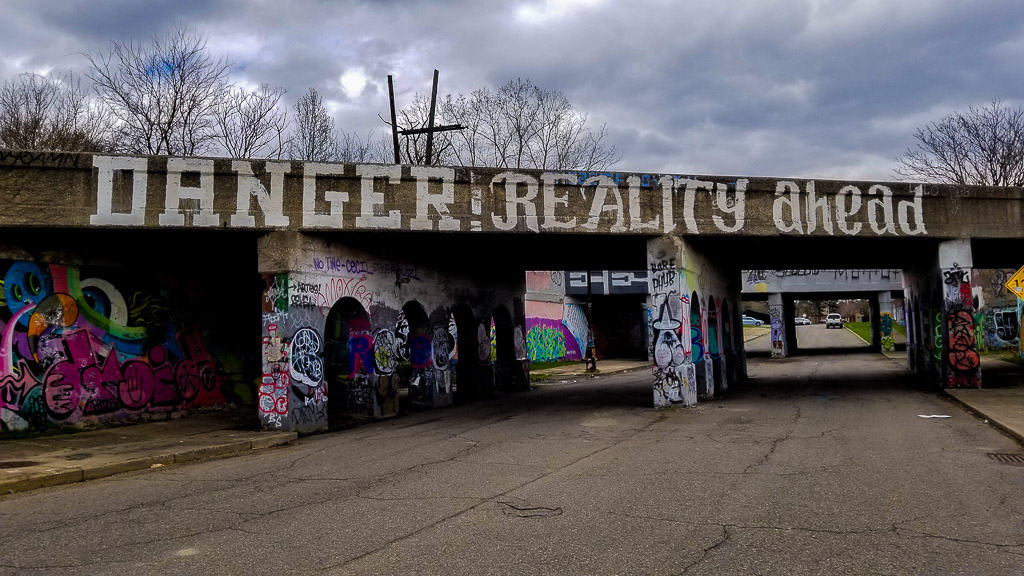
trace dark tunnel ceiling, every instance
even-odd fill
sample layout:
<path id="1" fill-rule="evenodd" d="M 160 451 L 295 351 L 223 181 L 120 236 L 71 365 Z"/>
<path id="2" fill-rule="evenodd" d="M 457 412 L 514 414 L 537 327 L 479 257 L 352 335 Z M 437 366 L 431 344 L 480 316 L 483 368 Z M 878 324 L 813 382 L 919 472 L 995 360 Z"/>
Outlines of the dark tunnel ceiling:
<path id="1" fill-rule="evenodd" d="M 377 254 L 381 257 L 445 269 L 472 269 L 483 271 L 496 265 L 503 268 L 528 270 L 641 269 L 646 266 L 646 237 L 637 235 L 586 235 L 524 234 L 355 233 L 337 232 L 311 235 Z M 854 269 L 927 267 L 935 262 L 939 240 L 927 238 L 896 238 L 802 237 L 696 236 L 687 238 L 693 249 L 707 257 L 717 266 L 737 269 Z M 33 229 L 8 232 L 6 236 L 19 239 L 17 244 L 73 246 L 85 256 L 109 256 L 112 246 L 127 258 L 148 253 L 156 246 L 177 248 L 170 253 L 194 260 L 200 253 L 212 258 L 236 258 L 255 261 L 259 232 L 179 230 L 89 230 Z M 972 240 L 974 268 L 1018 268 L 1024 264 L 1024 240 Z"/>

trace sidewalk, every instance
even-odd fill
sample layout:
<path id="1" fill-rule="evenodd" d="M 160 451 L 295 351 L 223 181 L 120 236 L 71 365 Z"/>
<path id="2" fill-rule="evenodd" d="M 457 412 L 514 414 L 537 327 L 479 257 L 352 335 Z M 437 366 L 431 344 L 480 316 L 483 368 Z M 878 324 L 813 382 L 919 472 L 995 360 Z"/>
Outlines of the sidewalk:
<path id="1" fill-rule="evenodd" d="M 533 383 L 542 385 L 547 382 L 560 381 L 575 378 L 592 377 L 596 375 L 606 375 L 614 373 L 640 369 L 649 369 L 651 365 L 647 360 L 622 359 L 602 359 L 597 361 L 598 373 L 586 373 L 583 360 L 576 363 L 546 368 L 531 368 L 530 376 Z"/>
<path id="2" fill-rule="evenodd" d="M 1013 384 L 1009 386 L 975 389 L 943 389 L 945 394 L 968 410 L 978 415 L 1024 444 L 1024 380 L 1017 366 L 995 359 L 983 358 L 982 362 L 983 386 L 985 383 L 986 371 L 995 372 L 994 376 L 1005 376 L 1001 380 Z"/>
<path id="3" fill-rule="evenodd" d="M 77 482 L 132 471 L 196 460 L 214 458 L 291 443 L 298 437 L 294 432 L 259 432 L 255 414 L 225 411 L 190 414 L 179 418 L 79 432 L 20 439 L 0 440 L 0 495 L 44 487 Z M 247 407 L 245 411 L 256 409 Z"/>

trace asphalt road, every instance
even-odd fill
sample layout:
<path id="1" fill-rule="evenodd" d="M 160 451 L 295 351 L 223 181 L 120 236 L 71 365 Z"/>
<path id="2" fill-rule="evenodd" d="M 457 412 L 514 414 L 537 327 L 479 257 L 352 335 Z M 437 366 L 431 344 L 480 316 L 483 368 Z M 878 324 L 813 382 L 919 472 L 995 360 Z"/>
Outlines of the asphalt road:
<path id="1" fill-rule="evenodd" d="M 817 350 L 835 348 L 843 349 L 862 348 L 866 349 L 868 345 L 850 330 L 845 329 L 826 328 L 825 324 L 812 324 L 795 326 L 798 346 L 800 350 Z M 771 340 L 770 333 L 749 341 L 745 345 L 748 352 L 765 353 L 771 353 Z"/>
<path id="2" fill-rule="evenodd" d="M 901 362 L 873 354 L 751 361 L 752 382 L 723 398 L 688 409 L 652 410 L 649 375 L 642 371 L 545 387 L 473 405 L 421 413 L 346 431 L 304 438 L 297 445 L 237 458 L 163 468 L 0 498 L 0 574 L 705 574 L 1024 574 L 1024 467 L 997 463 L 987 453 L 1021 452 L 1020 446 L 929 390 L 909 384 Z M 949 419 L 922 419 L 917 414 L 949 414 Z"/>

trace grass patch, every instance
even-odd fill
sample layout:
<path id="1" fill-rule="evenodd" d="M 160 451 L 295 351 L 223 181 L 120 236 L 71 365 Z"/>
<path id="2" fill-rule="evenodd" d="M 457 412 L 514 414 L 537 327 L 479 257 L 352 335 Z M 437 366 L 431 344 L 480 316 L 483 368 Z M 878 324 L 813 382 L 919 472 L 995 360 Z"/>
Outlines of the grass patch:
<path id="1" fill-rule="evenodd" d="M 867 342 L 871 343 L 871 326 L 870 322 L 846 322 L 843 326 Z"/>
<path id="2" fill-rule="evenodd" d="M 1011 350 L 981 350 L 980 354 L 985 357 L 997 358 L 1004 361 L 1020 365 L 1024 365 L 1024 358 L 1017 351 Z"/>
<path id="3" fill-rule="evenodd" d="M 539 362 L 530 362 L 530 371 L 539 370 L 543 370 L 565 366 L 580 365 L 584 364 L 582 360 L 563 360 L 559 361 Z"/>

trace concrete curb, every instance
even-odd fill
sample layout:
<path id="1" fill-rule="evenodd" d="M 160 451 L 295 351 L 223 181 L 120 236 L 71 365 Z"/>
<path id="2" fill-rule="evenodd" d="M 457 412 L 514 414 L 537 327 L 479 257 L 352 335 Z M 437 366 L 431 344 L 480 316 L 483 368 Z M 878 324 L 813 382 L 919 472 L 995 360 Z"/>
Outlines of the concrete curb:
<path id="1" fill-rule="evenodd" d="M 184 447 L 179 450 L 171 450 L 147 456 L 127 458 L 115 461 L 116 457 L 96 458 L 102 461 L 92 465 L 44 468 L 39 470 L 0 470 L 0 495 L 80 482 L 128 472 L 149 469 L 156 465 L 166 466 L 171 464 L 193 462 L 236 455 L 244 452 L 255 451 L 293 443 L 299 438 L 297 432 L 276 432 L 264 434 L 256 438 L 249 438 L 196 447 Z"/>
<path id="2" fill-rule="evenodd" d="M 964 400 L 955 396 L 946 389 L 942 389 L 943 394 L 954 402 L 964 410 L 986 420 L 988 424 L 1002 431 L 1015 439 L 1024 446 L 1024 431 L 1016 429 L 1002 421 L 998 417 L 994 417 Z"/>

